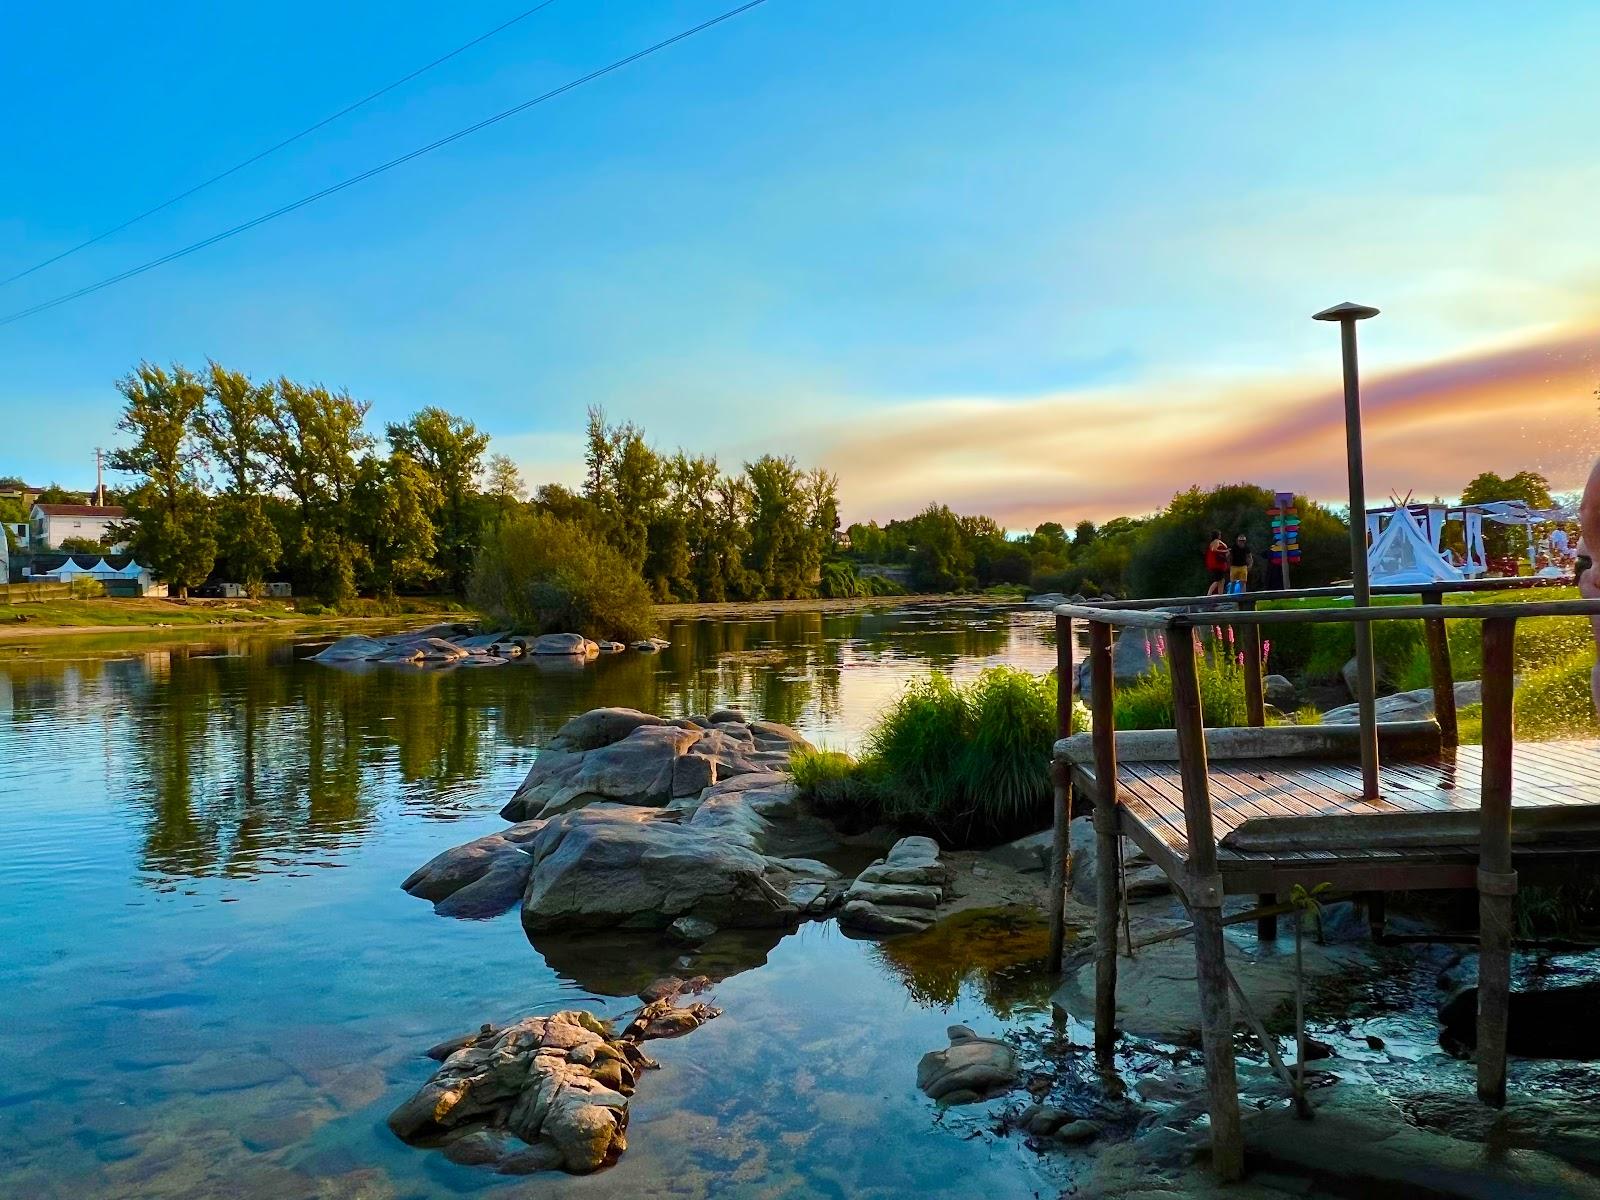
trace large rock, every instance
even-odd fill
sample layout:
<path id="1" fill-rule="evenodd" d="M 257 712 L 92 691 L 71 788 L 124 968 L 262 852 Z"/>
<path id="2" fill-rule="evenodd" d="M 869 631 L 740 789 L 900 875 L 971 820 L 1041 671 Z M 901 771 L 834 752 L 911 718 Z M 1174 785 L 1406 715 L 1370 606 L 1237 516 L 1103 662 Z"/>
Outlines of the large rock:
<path id="1" fill-rule="evenodd" d="M 619 741 L 585 752 L 546 752 L 541 755 L 523 788 L 501 814 L 509 819 L 549 816 L 591 803 L 608 801 L 626 804 L 657 807 L 666 805 L 672 798 L 676 762 L 700 736 L 693 731 L 672 726 L 654 725 L 639 727 Z"/>
<path id="2" fill-rule="evenodd" d="M 1375 701 L 1376 720 L 1384 722 L 1423 720 L 1434 716 L 1434 700 L 1431 687 L 1379 697 Z M 1482 697 L 1481 681 L 1462 681 L 1453 685 L 1457 710 L 1469 705 L 1481 703 Z M 1359 722 L 1359 704 L 1352 703 L 1326 711 L 1322 717 L 1323 724 L 1355 724 Z"/>
<path id="3" fill-rule="evenodd" d="M 793 747 L 809 745 L 789 727 L 773 724 L 709 723 L 709 729 L 690 721 L 665 723 L 658 717 L 628 709 L 600 709 L 570 720 L 542 751 L 519 790 L 501 813 L 510 820 L 552 815 L 601 800 L 658 807 L 699 793 L 739 775 L 776 772 L 786 767 Z"/>
<path id="4" fill-rule="evenodd" d="M 435 902 L 435 911 L 447 916 L 477 918 L 497 916 L 515 905 L 525 890 L 534 860 L 526 850 L 503 834 L 493 834 L 443 852 L 411 874 L 401 885 L 407 893 Z M 530 836 L 535 831 L 519 825 L 516 829 Z"/>
<path id="5" fill-rule="evenodd" d="M 521 913 L 527 930 L 666 927 L 681 916 L 697 916 L 723 928 L 786 925 L 798 919 L 797 907 L 767 879 L 769 861 L 756 847 L 761 819 L 740 805 L 737 793 L 722 805 L 704 804 L 685 822 L 680 813 L 611 804 L 593 805 L 551 818 L 530 845 L 535 862 Z"/>
<path id="6" fill-rule="evenodd" d="M 1265 702 L 1285 713 L 1293 712 L 1298 704 L 1298 692 L 1294 684 L 1284 676 L 1277 674 L 1267 674 L 1263 682 L 1263 697 Z"/>
<path id="7" fill-rule="evenodd" d="M 932 1099 L 946 1105 L 974 1102 L 1002 1094 L 1015 1086 L 1019 1077 L 1016 1053 L 1008 1044 L 1000 1040 L 981 1037 L 965 1025 L 953 1025 L 946 1031 L 951 1045 L 946 1049 L 927 1053 L 920 1060 L 917 1071 L 917 1086 Z"/>
<path id="8" fill-rule="evenodd" d="M 838 847 L 835 830 L 805 809 L 786 767 L 791 748 L 805 740 L 785 725 L 745 722 L 734 713 L 668 723 L 635 709 L 597 709 L 569 720 L 548 742 L 502 816 L 523 824 L 438 857 L 407 880 L 407 890 L 439 901 L 441 911 L 480 916 L 494 904 L 504 908 L 518 868 L 524 870 L 523 918 L 530 935 L 602 929 L 660 929 L 685 916 L 699 917 L 723 929 L 780 927 L 829 909 L 841 895 L 832 870 L 806 858 Z M 894 853 L 892 871 L 876 883 L 945 887 L 950 877 L 931 840 L 910 839 Z M 887 894 L 915 909 L 922 893 Z"/>
<path id="9" fill-rule="evenodd" d="M 718 1014 L 717 1010 L 700 1002 L 679 1009 L 673 996 L 647 1004 L 622 1036 L 590 1013 L 575 1010 L 527 1018 L 500 1029 L 487 1025 L 478 1033 L 438 1047 L 449 1052 L 432 1078 L 388 1117 L 389 1128 L 404 1141 L 442 1143 L 445 1155 L 458 1163 L 489 1166 L 509 1175 L 557 1167 L 573 1173 L 591 1172 L 611 1162 L 626 1149 L 628 1102 L 641 1072 L 651 1064 L 637 1044 L 651 1037 L 682 1035 Z"/>

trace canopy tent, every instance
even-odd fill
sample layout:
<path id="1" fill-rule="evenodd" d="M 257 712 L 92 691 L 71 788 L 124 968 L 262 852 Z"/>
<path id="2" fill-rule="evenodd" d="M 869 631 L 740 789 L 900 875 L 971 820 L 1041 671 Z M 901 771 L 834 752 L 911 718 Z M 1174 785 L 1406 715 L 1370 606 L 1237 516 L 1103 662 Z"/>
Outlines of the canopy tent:
<path id="1" fill-rule="evenodd" d="M 1464 579 L 1464 572 L 1450 564 L 1430 541 L 1428 535 L 1406 508 L 1398 508 L 1393 511 L 1368 550 L 1369 581 L 1374 584 L 1419 585 Z M 1375 514 L 1369 514 L 1370 529 Z"/>
<path id="2" fill-rule="evenodd" d="M 1369 510 L 1365 516 L 1369 548 L 1369 564 L 1373 563 L 1377 545 L 1397 515 L 1407 514 L 1407 524 L 1414 526 L 1446 567 L 1457 573 L 1451 578 L 1474 578 L 1484 575 L 1489 568 L 1484 532 L 1484 522 L 1525 527 L 1527 535 L 1529 563 L 1537 564 L 1538 550 L 1534 530 L 1540 524 L 1558 524 L 1575 520 L 1575 514 L 1565 507 L 1537 508 L 1519 499 L 1464 505 L 1420 504 L 1395 505 Z M 1458 569 L 1442 549 L 1444 530 L 1450 521 L 1460 521 L 1463 527 L 1464 561 Z M 1545 573 L 1564 574 L 1560 568 L 1546 567 Z M 1383 580 L 1392 583 L 1414 582 L 1408 578 Z"/>

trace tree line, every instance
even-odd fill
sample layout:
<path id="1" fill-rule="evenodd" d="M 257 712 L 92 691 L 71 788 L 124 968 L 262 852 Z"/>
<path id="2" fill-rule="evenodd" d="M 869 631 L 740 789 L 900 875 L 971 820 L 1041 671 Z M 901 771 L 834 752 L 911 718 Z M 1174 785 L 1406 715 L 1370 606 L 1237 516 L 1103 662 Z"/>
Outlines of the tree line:
<path id="1" fill-rule="evenodd" d="M 582 485 L 545 484 L 530 496 L 511 458 L 489 452 L 489 438 L 469 421 L 433 406 L 384 427 L 381 441 L 367 427 L 370 405 L 343 391 L 281 378 L 261 382 L 209 360 L 204 371 L 142 363 L 116 385 L 124 403 L 118 426 L 127 443 L 111 453 L 110 466 L 132 478 L 117 498 L 128 509 L 128 549 L 180 595 L 214 577 L 235 582 L 257 595 L 267 579 L 286 579 L 300 593 L 336 605 L 362 594 L 384 597 L 427 589 L 466 595 L 476 567 L 528 558 L 529 528 L 510 536 L 508 526 L 537 518 L 540 541 L 572 547 L 567 557 L 614 588 L 622 573 L 642 581 L 636 596 L 656 601 L 718 601 L 992 589 L 1142 596 L 1199 592 L 1206 585 L 1201 550 L 1211 529 L 1247 536 L 1265 565 L 1272 491 L 1246 483 L 1187 489 L 1155 513 L 1074 525 L 1046 522 L 1019 537 L 993 519 L 933 504 L 907 519 L 852 524 L 840 537 L 838 478 L 771 453 L 725 470 L 713 455 L 657 449 L 633 422 L 612 423 L 598 406 L 587 410 Z M 1301 558 L 1295 584 L 1324 584 L 1349 575 L 1348 529 L 1343 514 L 1299 496 Z M 1552 501 L 1543 477 L 1524 471 L 1505 479 L 1485 473 L 1466 485 L 1464 500 L 1523 498 L 1544 507 Z M 571 579 L 580 568 L 541 551 L 540 561 Z M 518 588 L 543 586 L 519 575 Z"/>

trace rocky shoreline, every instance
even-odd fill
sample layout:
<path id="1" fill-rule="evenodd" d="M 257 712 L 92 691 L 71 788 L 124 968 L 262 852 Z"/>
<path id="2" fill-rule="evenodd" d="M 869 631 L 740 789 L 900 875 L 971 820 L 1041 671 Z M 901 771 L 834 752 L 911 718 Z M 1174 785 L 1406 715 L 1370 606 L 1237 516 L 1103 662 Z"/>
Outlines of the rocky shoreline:
<path id="1" fill-rule="evenodd" d="M 427 667 L 465 666 L 474 667 L 498 666 L 519 658 L 579 664 L 598 657 L 630 651 L 652 655 L 670 647 L 671 642 L 658 638 L 643 639 L 628 645 L 612 641 L 596 641 L 575 633 L 554 633 L 534 636 L 497 632 L 481 633 L 474 624 L 452 622 L 387 636 L 346 635 L 311 657 L 311 661 L 338 667 L 355 667 L 373 665 Z"/>

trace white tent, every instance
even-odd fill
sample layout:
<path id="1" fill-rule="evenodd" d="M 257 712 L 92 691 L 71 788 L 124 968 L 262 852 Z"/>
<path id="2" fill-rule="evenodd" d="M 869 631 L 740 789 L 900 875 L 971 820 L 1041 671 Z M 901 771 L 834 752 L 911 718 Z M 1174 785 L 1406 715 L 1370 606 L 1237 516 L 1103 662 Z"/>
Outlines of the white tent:
<path id="1" fill-rule="evenodd" d="M 1450 565 L 1430 543 L 1429 536 L 1404 507 L 1394 510 L 1368 550 L 1368 564 L 1372 584 L 1417 585 L 1460 580 L 1464 577 L 1462 571 Z"/>

